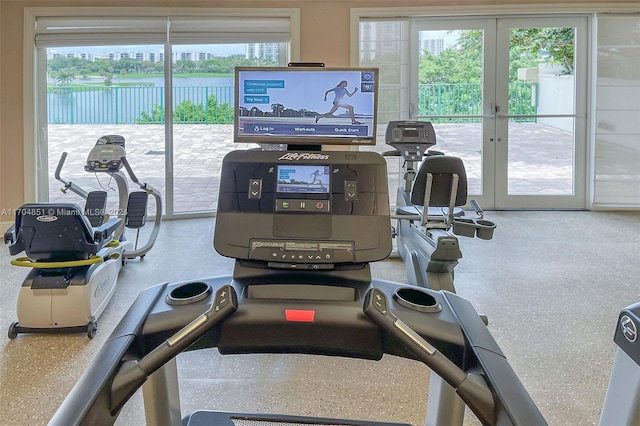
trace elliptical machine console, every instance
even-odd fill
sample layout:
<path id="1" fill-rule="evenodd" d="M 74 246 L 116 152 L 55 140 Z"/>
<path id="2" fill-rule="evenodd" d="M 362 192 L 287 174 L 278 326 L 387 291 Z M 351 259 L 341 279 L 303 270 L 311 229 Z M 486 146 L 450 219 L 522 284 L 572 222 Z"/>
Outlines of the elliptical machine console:
<path id="1" fill-rule="evenodd" d="M 122 158 L 126 158 L 125 141 L 124 137 L 117 135 L 107 135 L 99 138 L 93 148 L 88 155 L 84 169 L 88 172 L 117 172 L 123 167 Z"/>

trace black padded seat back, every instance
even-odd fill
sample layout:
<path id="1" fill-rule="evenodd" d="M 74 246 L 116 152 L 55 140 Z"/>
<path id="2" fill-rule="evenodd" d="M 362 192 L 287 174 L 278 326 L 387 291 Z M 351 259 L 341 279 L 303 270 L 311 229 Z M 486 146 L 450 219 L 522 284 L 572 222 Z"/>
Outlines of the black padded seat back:
<path id="1" fill-rule="evenodd" d="M 448 207 L 450 203 L 451 190 L 454 173 L 458 175 L 457 193 L 454 206 L 462 206 L 466 204 L 467 200 L 467 181 L 466 172 L 463 161 L 458 157 L 443 155 L 427 156 L 422 163 L 415 180 L 411 194 L 411 203 L 420 206 L 424 205 L 425 190 L 427 179 L 427 174 L 431 173 L 433 177 L 429 202 L 429 206 L 434 207 Z"/>
<path id="2" fill-rule="evenodd" d="M 98 252 L 100 247 L 94 241 L 92 228 L 88 220 L 84 215 L 82 210 L 76 203 L 32 203 L 23 205 L 17 212 L 15 226 L 17 246 L 23 249 L 30 261 L 66 261 L 87 259 Z"/>

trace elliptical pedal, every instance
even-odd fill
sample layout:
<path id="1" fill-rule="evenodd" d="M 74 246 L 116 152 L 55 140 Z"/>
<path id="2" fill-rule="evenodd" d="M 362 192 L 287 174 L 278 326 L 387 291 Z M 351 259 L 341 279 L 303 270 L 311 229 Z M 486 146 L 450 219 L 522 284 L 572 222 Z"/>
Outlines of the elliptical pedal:
<path id="1" fill-rule="evenodd" d="M 106 191 L 92 191 L 87 194 L 84 211 L 84 214 L 88 219 L 93 228 L 101 226 L 104 222 L 108 195 Z"/>

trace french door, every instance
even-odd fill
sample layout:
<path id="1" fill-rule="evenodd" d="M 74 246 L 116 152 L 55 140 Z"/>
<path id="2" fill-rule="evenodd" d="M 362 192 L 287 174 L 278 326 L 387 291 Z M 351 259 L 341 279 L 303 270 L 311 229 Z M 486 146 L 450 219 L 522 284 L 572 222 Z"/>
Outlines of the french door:
<path id="1" fill-rule="evenodd" d="M 586 195 L 587 107 L 587 36 L 587 18 L 570 16 L 561 18 L 536 17 L 518 18 L 422 19 L 412 22 L 412 64 L 411 68 L 410 113 L 412 118 L 433 121 L 438 140 L 436 148 L 448 154 L 461 157 L 466 165 L 470 195 L 486 208 L 573 209 L 585 208 Z"/>

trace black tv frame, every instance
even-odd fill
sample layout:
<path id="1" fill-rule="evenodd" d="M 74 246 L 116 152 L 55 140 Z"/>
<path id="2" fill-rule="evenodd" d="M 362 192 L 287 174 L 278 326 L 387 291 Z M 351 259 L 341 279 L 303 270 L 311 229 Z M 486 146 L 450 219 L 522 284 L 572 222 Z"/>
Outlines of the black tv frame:
<path id="1" fill-rule="evenodd" d="M 375 67 L 321 67 L 312 65 L 308 66 L 296 66 L 285 67 L 236 67 L 235 72 L 234 101 L 234 143 L 250 143 L 274 145 L 286 145 L 292 149 L 318 148 L 323 145 L 362 146 L 372 146 L 376 144 L 376 135 L 379 87 L 379 69 Z M 293 73 L 298 72 L 320 72 L 324 73 L 339 72 L 364 72 L 369 71 L 373 73 L 374 77 L 372 131 L 371 136 L 350 136 L 302 135 L 283 135 L 247 134 L 239 131 L 242 119 L 239 98 L 241 91 L 239 74 L 246 71 L 272 71 Z M 311 126 L 315 124 L 310 116 L 310 123 L 305 123 Z M 330 97 L 327 103 L 328 108 L 331 104 Z"/>

